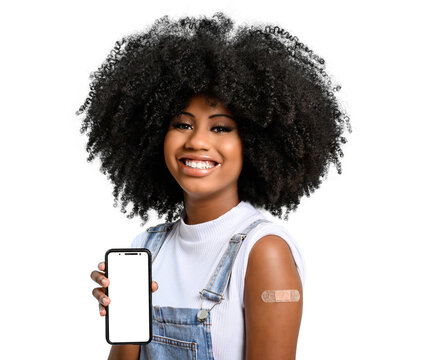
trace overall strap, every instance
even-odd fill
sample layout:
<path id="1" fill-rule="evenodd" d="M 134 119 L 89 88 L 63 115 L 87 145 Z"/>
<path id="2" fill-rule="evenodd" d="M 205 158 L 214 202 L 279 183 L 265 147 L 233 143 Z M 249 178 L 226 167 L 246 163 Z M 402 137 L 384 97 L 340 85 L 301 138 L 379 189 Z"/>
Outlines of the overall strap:
<path id="1" fill-rule="evenodd" d="M 262 222 L 271 222 L 266 219 L 258 219 L 252 223 L 240 233 L 234 234 L 231 239 L 227 248 L 210 279 L 205 289 L 200 292 L 200 295 L 208 299 L 216 302 L 220 302 L 224 299 L 223 294 L 228 283 L 231 272 L 235 259 L 244 239 L 252 229 Z"/>
<path id="2" fill-rule="evenodd" d="M 144 247 L 150 250 L 152 257 L 152 263 L 157 255 L 165 240 L 167 234 L 172 228 L 175 223 L 171 222 L 159 224 L 158 225 L 150 227 L 147 230 L 148 235 Z"/>

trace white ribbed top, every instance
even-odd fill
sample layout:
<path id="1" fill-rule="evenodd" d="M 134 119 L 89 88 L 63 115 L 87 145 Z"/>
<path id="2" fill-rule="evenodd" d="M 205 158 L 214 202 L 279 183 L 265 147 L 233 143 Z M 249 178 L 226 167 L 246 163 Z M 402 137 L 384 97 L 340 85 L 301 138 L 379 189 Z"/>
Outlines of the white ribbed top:
<path id="1" fill-rule="evenodd" d="M 233 234 L 243 231 L 249 225 L 254 221 L 266 217 L 249 203 L 243 201 L 230 210 L 214 220 L 194 225 L 188 225 L 184 222 L 185 210 L 181 211 L 180 218 L 168 235 L 152 266 L 152 279 L 158 282 L 159 288 L 152 296 L 153 305 L 192 308 L 201 308 L 199 291 L 205 288 L 212 273 L 215 269 Z M 281 225 L 267 222 L 257 225 L 244 240 L 234 263 L 229 283 L 224 294 L 224 300 L 213 308 L 211 312 L 211 332 L 214 360 L 242 360 L 244 356 L 244 345 L 245 335 L 243 311 L 244 307 L 243 297 L 244 291 L 244 281 L 250 250 L 259 239 L 267 235 L 277 235 L 284 239 L 290 247 L 303 285 L 304 279 L 304 267 L 302 257 L 295 242 L 289 233 Z M 132 247 L 143 247 L 148 233 L 144 231 L 133 240 Z M 206 299 L 203 303 L 203 308 L 210 309 L 215 303 Z"/>

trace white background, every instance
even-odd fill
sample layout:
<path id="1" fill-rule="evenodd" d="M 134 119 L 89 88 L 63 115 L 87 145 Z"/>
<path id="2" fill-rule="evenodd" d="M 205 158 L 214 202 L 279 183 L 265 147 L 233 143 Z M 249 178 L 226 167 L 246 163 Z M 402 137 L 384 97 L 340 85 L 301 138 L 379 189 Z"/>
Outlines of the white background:
<path id="1" fill-rule="evenodd" d="M 334 167 L 320 189 L 304 200 L 288 222 L 282 221 L 300 244 L 307 266 L 304 311 L 298 346 L 298 359 L 424 359 L 422 344 L 424 316 L 422 231 L 423 173 L 423 75 L 422 16 L 417 1 L 280 1 L 247 3 L 240 1 L 150 1 L 96 1 L 14 1 L 0 7 L 1 65 L 1 125 L 0 132 L 1 180 L 0 325 L 2 331 L 0 359 L 106 359 L 109 349 L 104 332 L 104 319 L 99 316 L 97 304 L 90 292 L 95 285 L 88 276 L 109 248 L 130 246 L 132 240 L 142 229 L 137 219 L 129 220 L 113 206 L 112 187 L 99 169 L 99 163 L 86 163 L 85 138 L 79 132 L 81 119 L 74 115 L 88 93 L 89 74 L 98 68 L 119 38 L 144 28 L 161 16 L 211 15 L 221 10 L 239 22 L 270 22 L 289 31 L 326 60 L 328 72 L 343 89 L 338 93 L 351 118 L 353 131 L 344 149 L 343 174 L 338 176 Z M 157 223 L 154 217 L 147 225 Z"/>

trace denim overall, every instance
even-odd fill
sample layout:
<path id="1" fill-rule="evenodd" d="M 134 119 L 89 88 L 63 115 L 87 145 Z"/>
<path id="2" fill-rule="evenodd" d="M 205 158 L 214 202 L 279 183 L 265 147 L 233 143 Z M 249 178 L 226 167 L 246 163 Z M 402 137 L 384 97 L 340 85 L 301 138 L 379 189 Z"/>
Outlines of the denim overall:
<path id="1" fill-rule="evenodd" d="M 195 308 L 181 308 L 152 306 L 152 340 L 149 344 L 140 346 L 140 360 L 149 359 L 159 360 L 168 359 L 189 360 L 193 359 L 200 360 L 214 360 L 213 354 L 210 328 L 211 324 L 210 311 L 224 299 L 223 294 L 228 283 L 234 261 L 244 238 L 257 225 L 262 222 L 270 222 L 265 219 L 258 219 L 252 223 L 241 233 L 234 234 L 231 239 L 226 250 L 204 289 L 199 292 L 203 305 L 203 297 L 215 302 L 211 309 Z M 164 223 L 147 229 L 148 236 L 144 247 L 149 249 L 152 255 L 152 262 L 155 259 L 168 233 L 175 223 Z"/>

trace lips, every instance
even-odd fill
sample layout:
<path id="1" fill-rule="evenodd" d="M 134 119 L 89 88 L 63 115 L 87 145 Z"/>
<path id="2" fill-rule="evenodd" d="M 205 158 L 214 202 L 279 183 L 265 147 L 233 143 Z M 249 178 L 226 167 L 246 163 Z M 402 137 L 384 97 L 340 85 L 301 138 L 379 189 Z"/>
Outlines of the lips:
<path id="1" fill-rule="evenodd" d="M 214 166 L 218 164 L 216 161 L 206 160 L 200 160 L 189 158 L 181 158 L 180 161 L 184 163 L 185 163 L 186 159 L 188 161 L 200 161 L 205 162 L 209 164 Z"/>
<path id="2" fill-rule="evenodd" d="M 220 163 L 210 156 L 202 155 L 186 154 L 182 154 L 182 155 L 178 157 L 178 160 L 182 162 L 185 160 L 200 161 L 210 162 L 214 164 L 212 165 L 216 165 Z"/>
<path id="3" fill-rule="evenodd" d="M 189 158 L 182 158 L 178 160 L 178 164 L 179 164 L 182 170 L 182 171 L 185 175 L 197 177 L 202 177 L 207 175 L 213 172 L 218 168 L 222 165 L 218 163 L 214 161 L 213 162 L 214 166 L 212 167 L 203 169 L 199 168 L 193 168 L 189 166 L 185 165 L 184 160 Z"/>

